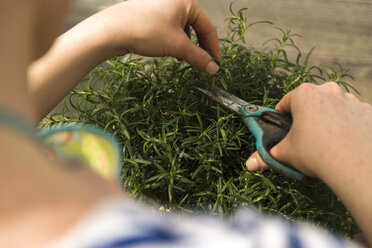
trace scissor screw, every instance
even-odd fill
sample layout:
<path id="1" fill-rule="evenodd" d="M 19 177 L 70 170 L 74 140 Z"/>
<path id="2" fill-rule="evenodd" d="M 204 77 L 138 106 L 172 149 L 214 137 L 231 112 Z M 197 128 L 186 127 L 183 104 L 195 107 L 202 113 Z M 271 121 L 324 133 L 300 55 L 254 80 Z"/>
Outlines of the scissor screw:
<path id="1" fill-rule="evenodd" d="M 258 109 L 258 107 L 253 105 L 249 105 L 245 107 L 245 110 L 250 113 L 253 112 L 257 111 Z"/>

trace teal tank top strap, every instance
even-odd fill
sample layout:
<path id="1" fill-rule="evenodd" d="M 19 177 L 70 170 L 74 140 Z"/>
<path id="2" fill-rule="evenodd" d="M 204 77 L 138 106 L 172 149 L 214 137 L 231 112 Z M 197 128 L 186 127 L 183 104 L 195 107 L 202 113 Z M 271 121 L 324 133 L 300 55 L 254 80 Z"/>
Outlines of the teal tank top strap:
<path id="1" fill-rule="evenodd" d="M 9 129 L 13 129 L 15 131 L 35 140 L 35 141 L 39 139 L 37 139 L 36 130 L 36 125 L 27 120 L 22 117 L 15 114 L 3 108 L 0 108 L 0 125 L 8 127 Z"/>
<path id="2" fill-rule="evenodd" d="M 77 123 L 61 126 L 54 126 L 44 129 L 39 132 L 37 129 L 37 125 L 32 123 L 24 118 L 6 109 L 0 107 L 0 125 L 5 127 L 31 139 L 33 141 L 46 147 L 52 157 L 66 159 L 81 165 L 87 166 L 105 178 L 110 179 L 116 178 L 120 183 L 121 175 L 121 151 L 119 143 L 110 133 L 102 129 L 96 127 L 83 125 Z"/>

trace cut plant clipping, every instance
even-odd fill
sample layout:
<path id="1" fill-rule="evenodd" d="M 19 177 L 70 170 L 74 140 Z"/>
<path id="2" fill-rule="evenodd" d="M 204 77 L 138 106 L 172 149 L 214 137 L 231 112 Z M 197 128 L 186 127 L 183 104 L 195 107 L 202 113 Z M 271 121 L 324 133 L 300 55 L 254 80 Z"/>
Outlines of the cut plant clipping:
<path id="1" fill-rule="evenodd" d="M 226 20 L 229 32 L 220 41 L 222 52 L 222 58 L 219 71 L 213 76 L 199 71 L 186 63 L 173 58 L 162 58 L 150 59 L 129 57 L 124 60 L 118 57 L 109 60 L 94 69 L 65 99 L 65 107 L 61 112 L 52 114 L 43 120 L 41 124 L 42 128 L 57 124 L 81 123 L 100 127 L 110 132 L 119 140 L 123 159 L 121 183 L 124 189 L 133 197 L 139 200 L 154 203 L 173 213 L 193 212 L 214 214 L 229 219 L 237 208 L 254 208 L 260 213 L 276 214 L 289 221 L 306 220 L 345 236 L 353 237 L 359 230 L 351 216 L 341 202 L 326 185 L 315 178 L 304 183 L 288 179 L 271 170 L 250 173 L 245 166 L 245 161 L 255 150 L 255 140 L 239 117 L 198 91 L 196 87 L 212 90 L 217 86 L 250 103 L 274 108 L 277 102 L 288 92 L 305 82 L 317 84 L 327 81 L 335 81 L 347 90 L 354 89 L 345 81 L 352 78 L 341 65 L 325 66 L 309 65 L 309 58 L 312 51 L 306 51 L 306 57 L 295 44 L 296 35 L 287 30 L 273 27 L 273 32 L 279 36 L 265 43 L 266 49 L 259 50 L 245 44 L 244 36 L 252 25 L 273 25 L 267 22 L 259 22 L 248 24 L 242 9 L 235 12 L 231 9 L 231 17 Z M 287 54 L 287 48 L 296 48 L 298 55 L 292 62 Z"/>

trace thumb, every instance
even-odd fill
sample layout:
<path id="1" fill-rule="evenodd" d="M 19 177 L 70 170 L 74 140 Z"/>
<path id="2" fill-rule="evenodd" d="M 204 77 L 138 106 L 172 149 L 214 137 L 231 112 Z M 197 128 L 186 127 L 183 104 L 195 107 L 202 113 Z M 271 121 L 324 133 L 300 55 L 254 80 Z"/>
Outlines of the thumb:
<path id="1" fill-rule="evenodd" d="M 270 155 L 278 161 L 285 164 L 289 164 L 289 160 L 290 156 L 288 153 L 289 149 L 288 148 L 288 144 L 287 137 L 280 142 L 276 145 L 270 150 Z M 246 162 L 246 166 L 249 171 L 265 170 L 269 168 L 269 167 L 261 158 L 257 151 L 250 156 Z"/>
<path id="2" fill-rule="evenodd" d="M 291 162 L 292 155 L 290 153 L 293 149 L 290 148 L 289 139 L 289 134 L 287 134 L 287 136 L 277 144 L 273 147 L 271 148 L 270 153 L 276 160 L 283 164 L 290 165 L 291 165 L 292 160 Z"/>
<path id="3" fill-rule="evenodd" d="M 185 34 L 185 40 L 181 49 L 182 50 L 179 57 L 183 59 L 188 62 L 188 63 L 201 71 L 205 72 L 212 75 L 217 73 L 219 69 L 219 67 L 212 57 L 208 54 L 208 52 L 203 49 L 195 44 L 189 39 L 188 39 Z"/>
<path id="4" fill-rule="evenodd" d="M 300 154 L 301 154 L 305 151 L 297 151 L 295 150 L 293 145 L 290 144 L 290 139 L 288 136 L 291 134 L 289 133 L 283 140 L 273 147 L 270 151 L 271 155 L 283 164 L 292 167 L 308 176 L 313 177 L 317 177 L 316 171 L 310 166 L 306 162 L 306 160 L 302 159 Z"/>
<path id="5" fill-rule="evenodd" d="M 246 166 L 249 171 L 265 170 L 269 168 L 269 166 L 262 160 L 257 151 L 250 156 L 246 162 Z"/>

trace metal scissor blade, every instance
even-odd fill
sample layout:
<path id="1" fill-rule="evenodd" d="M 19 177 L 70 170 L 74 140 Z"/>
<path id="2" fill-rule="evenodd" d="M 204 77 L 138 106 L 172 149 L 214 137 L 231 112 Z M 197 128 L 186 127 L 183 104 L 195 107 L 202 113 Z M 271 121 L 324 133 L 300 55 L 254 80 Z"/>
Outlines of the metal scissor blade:
<path id="1" fill-rule="evenodd" d="M 207 90 L 197 87 L 196 87 L 198 90 L 207 95 L 213 99 L 226 107 L 237 114 L 242 115 L 241 110 L 240 112 L 241 107 L 248 104 L 248 103 L 241 99 L 217 87 L 214 88 L 214 92 L 211 92 Z"/>

